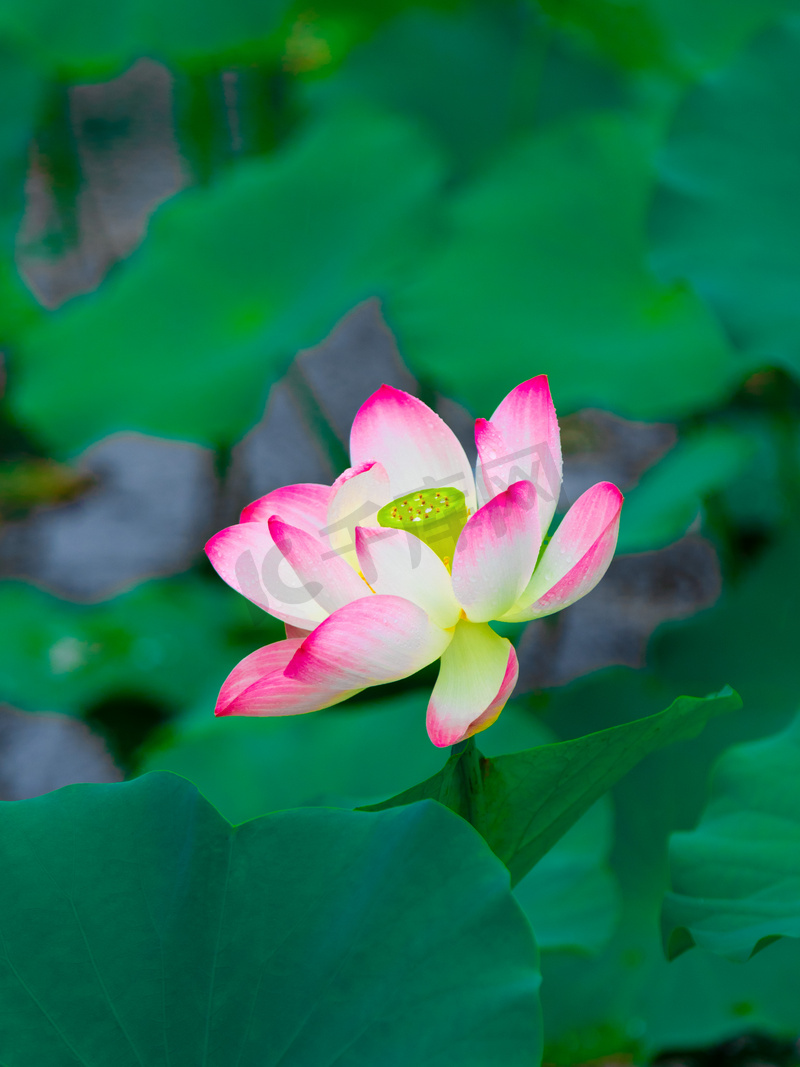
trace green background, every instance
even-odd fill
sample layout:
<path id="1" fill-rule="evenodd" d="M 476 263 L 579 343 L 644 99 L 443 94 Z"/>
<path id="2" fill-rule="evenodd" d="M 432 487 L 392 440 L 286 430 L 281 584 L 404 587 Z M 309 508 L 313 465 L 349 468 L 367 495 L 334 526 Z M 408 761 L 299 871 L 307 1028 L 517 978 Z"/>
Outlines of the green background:
<path id="1" fill-rule="evenodd" d="M 641 1062 L 667 1048 L 704 1046 L 759 1031 L 781 1048 L 800 1031 L 797 837 L 800 767 L 794 719 L 800 694 L 796 620 L 800 591 L 800 311 L 800 11 L 790 0 L 691 3 L 686 0 L 463 0 L 181 3 L 6 0 L 0 11 L 0 334 L 5 379 L 0 412 L 0 699 L 19 711 L 18 736 L 56 711 L 108 748 L 100 778 L 128 777 L 132 784 L 91 787 L 169 807 L 169 789 L 220 835 L 224 823 L 175 778 L 137 778 L 152 769 L 184 776 L 233 824 L 285 809 L 374 805 L 439 772 L 446 757 L 427 742 L 423 719 L 433 672 L 365 694 L 345 706 L 298 719 L 213 720 L 218 686 L 240 658 L 283 633 L 224 586 L 202 557 L 202 541 L 247 502 L 242 443 L 270 404 L 285 404 L 288 424 L 259 455 L 274 483 L 306 480 L 304 462 L 330 482 L 346 464 L 347 406 L 370 375 L 353 342 L 330 343 L 321 362 L 294 360 L 299 350 L 320 345 L 352 310 L 375 298 L 415 390 L 459 424 L 491 409 L 519 381 L 547 372 L 562 425 L 568 470 L 622 483 L 625 494 L 618 563 L 586 604 L 515 635 L 526 684 L 480 745 L 490 757 L 612 728 L 660 712 L 685 693 L 700 697 L 731 684 L 744 706 L 714 719 L 699 736 L 653 753 L 592 806 L 514 890 L 541 947 L 543 1025 L 530 1007 L 508 1054 L 567 1065 L 624 1053 Z M 169 458 L 179 446 L 202 467 L 183 531 L 138 505 L 131 479 L 96 459 L 121 434 L 147 435 Z M 463 844 L 495 889 L 503 949 L 479 965 L 535 973 L 529 932 L 488 849 L 456 818 L 428 804 L 429 832 Z M 90 790 L 0 806 L 0 818 L 45 836 L 82 796 L 86 827 L 104 810 Z M 44 752 L 0 731 L 0 798 L 10 794 Z M 275 816 L 308 832 L 378 817 L 325 811 Z M 121 849 L 137 805 L 121 799 L 121 822 L 107 839 Z M 73 933 L 52 916 L 58 958 L 70 960 Z M 436 926 L 435 902 L 416 899 L 419 929 Z M 101 1044 L 70 1063 L 107 1062 L 117 1046 Z M 30 1063 L 31 1050 L 0 1048 L 2 1067 Z M 417 1047 L 397 1045 L 399 1062 L 425 1062 Z M 101 856 L 93 853 L 90 882 L 103 879 Z M 71 781 L 93 777 L 76 762 Z"/>

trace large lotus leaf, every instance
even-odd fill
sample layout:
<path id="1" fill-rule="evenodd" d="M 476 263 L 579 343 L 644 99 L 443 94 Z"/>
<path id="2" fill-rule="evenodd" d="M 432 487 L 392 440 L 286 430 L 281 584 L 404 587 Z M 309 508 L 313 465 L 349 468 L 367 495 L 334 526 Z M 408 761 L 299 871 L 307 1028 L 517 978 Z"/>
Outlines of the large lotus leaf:
<path id="1" fill-rule="evenodd" d="M 618 546 L 619 552 L 635 552 L 662 547 L 684 535 L 700 510 L 702 497 L 713 491 L 722 489 L 736 481 L 755 450 L 752 441 L 746 436 L 726 427 L 710 427 L 684 439 L 655 466 L 644 474 L 639 484 L 628 493 L 622 513 Z"/>
<path id="2" fill-rule="evenodd" d="M 144 245 L 96 293 L 75 299 L 27 337 L 17 356 L 18 375 L 12 400 L 16 412 L 53 448 L 68 453 L 109 432 L 127 427 L 207 442 L 232 441 L 256 421 L 265 401 L 269 380 L 301 346 L 317 341 L 358 301 L 381 292 L 401 266 L 408 266 L 417 254 L 423 219 L 438 180 L 439 166 L 428 145 L 409 123 L 388 115 L 346 113 L 328 116 L 283 150 L 265 159 L 242 164 L 212 187 L 189 189 L 164 206 L 154 219 Z"/>
<path id="3" fill-rule="evenodd" d="M 729 749 L 720 759 L 713 773 L 711 799 L 696 829 L 673 835 L 670 843 L 671 891 L 664 900 L 663 925 L 668 954 L 673 957 L 697 944 L 733 960 L 744 960 L 781 936 L 800 938 L 800 716 L 784 732 L 764 740 Z"/>
<path id="4" fill-rule="evenodd" d="M 45 797 L 0 805 L 0 1000 L 0 1046 L 5 1067 L 43 1067 L 129 1065 L 293 1067 L 430 1064 L 441 1063 L 529 1065 L 536 1062 L 539 1039 L 536 950 L 529 926 L 510 895 L 507 873 L 476 834 L 452 814 L 432 803 L 378 815 L 319 808 L 277 813 L 233 829 L 186 781 L 158 773 L 116 786 L 74 786 Z"/>
<path id="5" fill-rule="evenodd" d="M 268 718 L 246 717 L 213 718 L 207 705 L 168 725 L 145 757 L 143 771 L 168 770 L 191 780 L 225 817 L 235 823 L 275 810 L 310 805 L 353 806 L 367 804 L 439 770 L 443 753 L 431 745 L 423 726 L 429 691 L 416 689 L 385 698 L 376 690 L 371 700 L 353 701 L 314 715 Z M 606 940 L 617 914 L 616 885 L 607 865 L 612 836 L 611 808 L 601 802 L 589 811 L 514 890 L 533 925 L 540 948 L 570 947 L 593 952 Z M 486 739 L 491 753 L 526 747 L 553 739 L 526 707 L 511 704 Z"/>
<path id="6" fill-rule="evenodd" d="M 800 374 L 800 310 L 795 296 L 800 284 L 800 209 L 796 192 L 800 179 L 800 114 L 796 105 L 800 88 L 800 20 L 792 18 L 759 37 L 727 69 L 693 89 L 679 109 L 661 163 L 661 188 L 653 210 L 654 262 L 668 278 L 687 279 L 715 310 L 746 357 L 742 364 L 780 363 Z"/>
<path id="7" fill-rule="evenodd" d="M 600 405 L 624 414 L 648 418 L 681 415 L 720 400 L 730 386 L 731 358 L 716 322 L 685 285 L 661 285 L 645 264 L 644 219 L 651 177 L 651 135 L 634 123 L 606 116 L 556 125 L 514 142 L 490 170 L 455 198 L 448 236 L 439 252 L 423 261 L 409 284 L 388 303 L 389 321 L 396 327 L 404 354 L 421 370 L 438 378 L 453 394 L 467 399 L 476 411 L 488 415 L 512 383 L 547 370 L 558 409 Z"/>
<path id="8" fill-rule="evenodd" d="M 455 750 L 439 774 L 367 810 L 382 810 L 428 798 L 436 799 L 456 811 L 477 828 L 509 869 L 516 884 L 591 806 L 612 786 L 646 756 L 675 741 L 696 737 L 711 717 L 740 706 L 739 696 L 727 688 L 705 698 L 680 697 L 658 714 L 562 742 L 539 745 L 531 749 L 486 759 L 469 743 Z"/>

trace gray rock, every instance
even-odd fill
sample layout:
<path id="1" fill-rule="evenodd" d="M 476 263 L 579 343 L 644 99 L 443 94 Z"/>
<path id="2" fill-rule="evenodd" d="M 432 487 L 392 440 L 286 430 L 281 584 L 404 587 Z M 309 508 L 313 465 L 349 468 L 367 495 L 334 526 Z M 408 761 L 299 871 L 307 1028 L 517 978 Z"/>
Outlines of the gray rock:
<path id="1" fill-rule="evenodd" d="M 97 783 L 121 781 L 123 775 L 110 756 L 103 741 L 79 720 L 56 714 L 23 712 L 3 704 L 0 708 L 0 801 L 16 800 L 32 798 L 70 784 L 89 782 Z"/>
<path id="2" fill-rule="evenodd" d="M 217 524 L 222 527 L 236 523 L 240 512 L 245 505 L 279 487 L 289 484 L 306 482 L 330 484 L 339 472 L 335 470 L 322 436 L 304 408 L 295 384 L 288 375 L 272 386 L 264 416 L 248 434 L 231 450 L 231 461 L 224 480 L 223 505 Z"/>
<path id="3" fill-rule="evenodd" d="M 379 300 L 371 299 L 357 306 L 340 321 L 328 337 L 319 345 L 298 353 L 296 365 L 320 410 L 341 442 L 347 445 L 351 426 L 357 410 L 366 399 L 384 383 L 412 393 L 417 393 L 417 383 L 403 362 L 393 336 L 382 317 Z"/>
<path id="4" fill-rule="evenodd" d="M 590 486 L 601 481 L 611 481 L 625 491 L 635 484 L 643 472 L 659 460 L 677 441 L 677 432 L 672 424 L 639 422 L 624 419 L 606 412 L 594 409 L 585 409 L 560 420 L 564 458 L 564 477 L 559 508 L 564 511 Z"/>
<path id="5" fill-rule="evenodd" d="M 78 459 L 77 468 L 90 474 L 96 484 L 80 498 L 63 505 L 40 508 L 21 521 L 7 523 L 0 533 L 0 575 L 28 579 L 64 597 L 87 601 L 104 599 L 147 578 L 175 573 L 186 569 L 201 552 L 204 541 L 213 531 L 216 485 L 212 452 L 192 444 L 165 440 L 134 433 L 122 433 L 108 438 L 91 447 Z"/>
<path id="6" fill-rule="evenodd" d="M 617 557 L 600 583 L 590 594 L 554 617 L 532 622 L 524 629 L 517 648 L 521 671 L 515 694 L 565 684 L 578 677 L 611 665 L 643 666 L 647 643 L 654 630 L 664 621 L 686 618 L 713 604 L 719 596 L 721 585 L 719 563 L 713 546 L 702 537 L 688 536 L 661 550 Z"/>
<path id="7" fill-rule="evenodd" d="M 69 90 L 69 121 L 74 139 L 75 161 L 80 170 L 81 185 L 74 204 L 76 237 L 59 255 L 42 254 L 42 245 L 49 235 L 63 229 L 47 158 L 34 157 L 26 188 L 26 210 L 18 239 L 18 260 L 22 274 L 38 298 L 46 307 L 54 308 L 76 294 L 96 288 L 112 264 L 130 253 L 141 241 L 153 209 L 188 183 L 173 129 L 172 75 L 162 64 L 143 58 L 120 76 L 108 81 L 75 86 Z"/>
<path id="8" fill-rule="evenodd" d="M 400 357 L 394 338 L 382 318 L 379 301 L 372 299 L 357 306 L 339 322 L 328 337 L 316 347 L 300 351 L 286 375 L 273 386 L 263 418 L 232 451 L 231 463 L 226 478 L 222 526 L 235 522 L 239 511 L 249 502 L 281 486 L 298 482 L 330 483 L 349 463 L 348 447 L 351 424 L 360 405 L 384 383 L 416 394 L 417 384 Z"/>

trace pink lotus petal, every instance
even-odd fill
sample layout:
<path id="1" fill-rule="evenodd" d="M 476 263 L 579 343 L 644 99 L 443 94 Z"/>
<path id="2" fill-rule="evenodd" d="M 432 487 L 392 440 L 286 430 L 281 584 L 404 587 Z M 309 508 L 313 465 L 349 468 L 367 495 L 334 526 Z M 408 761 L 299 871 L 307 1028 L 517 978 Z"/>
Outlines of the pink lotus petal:
<path id="1" fill-rule="evenodd" d="M 508 394 L 488 421 L 481 419 L 476 421 L 475 434 L 479 457 L 477 480 L 481 499 L 490 499 L 515 482 L 525 479 L 536 485 L 541 536 L 545 537 L 556 508 L 562 477 L 562 461 L 559 428 L 546 374 L 540 375 L 519 385 Z"/>
<path id="2" fill-rule="evenodd" d="M 541 543 L 535 491 L 528 481 L 520 481 L 493 498 L 469 518 L 459 538 L 453 559 L 452 584 L 455 595 L 472 622 L 484 622 L 499 617 L 513 605 L 531 578 Z"/>
<path id="3" fill-rule="evenodd" d="M 509 486 L 504 473 L 508 454 L 510 450 L 501 434 L 489 420 L 481 417 L 476 419 L 474 429 L 478 460 L 476 467 L 476 485 L 479 504 L 483 504 Z M 526 478 L 527 474 L 520 469 L 516 472 Z"/>
<path id="4" fill-rule="evenodd" d="M 430 547 L 414 535 L 402 530 L 379 528 L 365 528 L 358 526 L 355 531 L 358 560 L 364 577 L 375 593 L 401 596 L 422 608 L 438 626 L 445 628 L 453 627 L 460 616 L 460 607 L 454 595 L 450 575 L 442 561 Z"/>
<path id="5" fill-rule="evenodd" d="M 279 488 L 269 493 L 250 504 L 242 511 L 240 522 L 267 522 L 274 514 L 287 523 L 319 537 L 327 521 L 327 512 L 332 494 L 332 487 L 311 483 L 298 483 Z"/>
<path id="6" fill-rule="evenodd" d="M 353 422 L 350 441 L 351 462 L 355 465 L 372 460 L 379 460 L 388 473 L 391 487 L 390 500 L 407 493 L 434 487 L 453 487 L 464 493 L 468 508 L 475 510 L 476 502 L 472 469 L 463 448 L 449 427 L 423 402 L 403 391 L 383 385 L 361 406 Z"/>
<path id="7" fill-rule="evenodd" d="M 267 523 L 249 522 L 224 529 L 212 537 L 205 546 L 209 560 L 223 580 L 254 603 L 286 623 L 304 628 L 312 628 L 328 616 L 328 612 L 303 588 L 303 584 L 291 569 L 273 540 Z"/>
<path id="8" fill-rule="evenodd" d="M 452 745 L 488 727 L 496 720 L 512 692 L 518 676 L 518 665 L 514 648 L 507 639 L 499 637 L 488 625 L 461 621 L 456 628 L 454 638 L 442 657 L 439 675 L 428 704 L 427 727 L 430 740 L 439 747 Z"/>
<path id="9" fill-rule="evenodd" d="M 569 606 L 592 590 L 604 575 L 612 559 L 617 541 L 623 496 L 617 486 L 603 481 L 590 488 L 572 505 L 547 546 L 528 586 L 504 617 L 507 621 L 523 621 L 548 615 Z"/>
<path id="10" fill-rule="evenodd" d="M 358 570 L 354 532 L 357 525 L 377 526 L 377 511 L 392 499 L 388 476 L 382 465 L 375 461 L 370 461 L 348 469 L 333 483 L 327 514 L 325 532 L 331 547 L 341 555 L 353 569 Z"/>
<path id="11" fill-rule="evenodd" d="M 305 713 L 321 709 L 346 699 L 354 694 L 354 690 L 344 691 L 337 687 L 314 686 L 286 677 L 284 670 L 302 643 L 299 639 L 287 639 L 257 650 L 248 656 L 235 667 L 222 686 L 215 710 L 217 716 L 233 715 L 272 716 Z"/>
<path id="12" fill-rule="evenodd" d="M 302 641 L 307 637 L 310 632 L 312 632 L 311 628 L 301 628 L 287 623 L 285 626 L 285 630 L 287 639 L 299 638 Z"/>
<path id="13" fill-rule="evenodd" d="M 514 646 L 510 645 L 506 670 L 495 698 L 486 710 L 474 720 L 465 736 L 470 737 L 490 727 L 497 719 L 512 695 L 519 676 L 519 665 Z"/>
<path id="14" fill-rule="evenodd" d="M 220 691 L 217 703 L 216 715 L 224 713 L 223 709 L 229 705 L 250 686 L 277 671 L 282 672 L 302 642 L 300 639 L 286 639 L 258 649 L 240 661 L 227 677 Z"/>
<path id="15" fill-rule="evenodd" d="M 312 535 L 283 522 L 274 516 L 268 523 L 269 531 L 274 542 L 308 593 L 327 613 L 331 613 L 346 604 L 361 597 L 373 595 L 369 586 L 342 558 Z"/>
<path id="16" fill-rule="evenodd" d="M 435 625 L 421 608 L 402 597 L 386 595 L 376 595 L 346 604 L 321 624 L 305 639 L 286 669 L 286 675 L 308 684 L 346 688 L 358 688 L 407 677 L 438 658 L 452 639 L 452 633 Z"/>

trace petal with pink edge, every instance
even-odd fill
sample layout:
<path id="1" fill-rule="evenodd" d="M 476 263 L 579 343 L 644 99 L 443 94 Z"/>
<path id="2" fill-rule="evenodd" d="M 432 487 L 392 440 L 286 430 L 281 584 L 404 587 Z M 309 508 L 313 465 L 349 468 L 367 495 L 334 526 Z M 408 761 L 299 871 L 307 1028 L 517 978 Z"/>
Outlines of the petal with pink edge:
<path id="1" fill-rule="evenodd" d="M 370 461 L 348 469 L 333 483 L 324 532 L 331 546 L 354 570 L 358 570 L 354 532 L 357 525 L 377 526 L 377 511 L 392 499 L 388 476 L 381 463 Z"/>
<path id="2" fill-rule="evenodd" d="M 286 623 L 306 629 L 312 628 L 328 616 L 328 612 L 314 599 L 314 590 L 306 589 L 291 568 L 274 542 L 267 523 L 248 522 L 224 529 L 212 537 L 205 546 L 209 560 L 223 580 L 254 603 Z"/>
<path id="3" fill-rule="evenodd" d="M 538 511 L 542 538 L 546 535 L 556 507 L 562 479 L 562 460 L 559 428 L 546 374 L 540 375 L 519 385 L 506 396 L 488 421 L 483 419 L 476 420 L 475 435 L 479 458 L 477 470 L 478 493 L 482 500 L 490 499 L 518 480 L 526 479 L 536 487 Z"/>
<path id="4" fill-rule="evenodd" d="M 346 604 L 363 596 L 371 596 L 372 592 L 364 580 L 331 548 L 326 546 L 315 537 L 298 528 L 285 523 L 273 516 L 268 523 L 269 532 L 274 542 L 302 585 L 328 614 Z"/>
<path id="5" fill-rule="evenodd" d="M 529 482 L 523 480 L 496 496 L 469 518 L 457 542 L 452 569 L 452 585 L 456 597 L 472 622 L 485 622 L 497 618 L 512 606 L 531 578 L 541 543 L 535 493 Z"/>
<path id="6" fill-rule="evenodd" d="M 461 621 L 456 628 L 454 637 L 442 658 L 439 675 L 431 696 L 427 713 L 427 727 L 431 742 L 440 747 L 452 745 L 488 727 L 496 720 L 510 696 L 518 677 L 518 664 L 514 648 L 507 639 L 499 637 L 488 625 Z"/>
<path id="7" fill-rule="evenodd" d="M 353 695 L 356 690 L 343 691 L 340 687 L 330 687 L 310 685 L 287 677 L 284 670 L 302 643 L 301 639 L 287 639 L 257 650 L 240 662 L 233 670 L 223 684 L 215 709 L 215 715 L 276 716 L 312 712 L 342 701 Z"/>
<path id="8" fill-rule="evenodd" d="M 431 548 L 417 537 L 403 530 L 357 527 L 355 531 L 358 560 L 364 577 L 376 594 L 398 595 L 421 607 L 437 625 L 445 628 L 454 627 L 460 615 L 460 606 L 454 595 L 450 575 L 441 559 Z"/>
<path id="9" fill-rule="evenodd" d="M 608 568 L 616 547 L 623 496 L 615 485 L 605 482 L 592 486 L 572 505 L 547 546 L 529 584 L 514 606 L 503 618 L 508 621 L 525 621 L 551 614 L 570 605 L 591 591 L 598 583 Z"/>
<path id="10" fill-rule="evenodd" d="M 332 487 L 313 483 L 298 483 L 276 489 L 248 505 L 242 512 L 239 522 L 267 522 L 270 517 L 276 515 L 285 522 L 319 537 L 320 532 L 326 525 L 328 508 L 332 494 Z"/>
<path id="11" fill-rule="evenodd" d="M 440 657 L 452 638 L 452 632 L 438 627 L 420 607 L 401 597 L 388 595 L 376 595 L 347 604 L 323 622 L 304 640 L 286 669 L 287 676 L 314 685 L 355 689 L 407 677 Z"/>
<path id="12" fill-rule="evenodd" d="M 470 464 L 462 446 L 447 424 L 420 400 L 403 391 L 383 385 L 361 406 L 354 419 L 350 440 L 351 462 L 357 464 L 377 459 L 387 471 L 391 487 L 390 500 L 422 488 L 453 487 L 464 493 L 467 505 L 473 512 L 476 508 L 474 480 Z"/>

